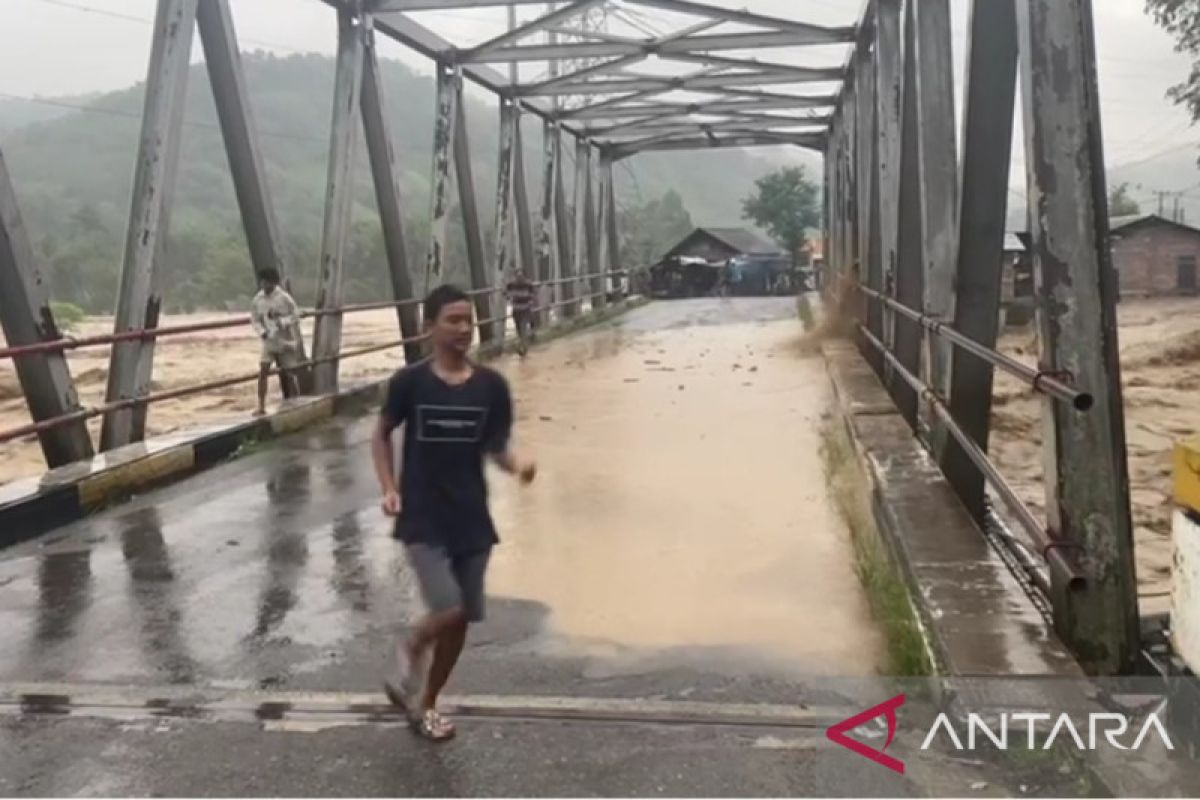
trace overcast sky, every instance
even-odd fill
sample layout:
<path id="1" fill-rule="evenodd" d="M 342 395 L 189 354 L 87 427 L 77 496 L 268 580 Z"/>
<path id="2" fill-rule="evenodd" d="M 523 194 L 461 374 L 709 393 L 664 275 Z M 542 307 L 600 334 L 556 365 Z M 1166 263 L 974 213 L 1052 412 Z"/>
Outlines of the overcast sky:
<path id="1" fill-rule="evenodd" d="M 123 88 L 144 78 L 155 0 L 0 0 L 0 96 L 52 96 Z M 1188 59 L 1173 52 L 1172 41 L 1143 13 L 1143 0 L 1094 0 L 1107 157 L 1110 167 L 1174 155 L 1199 138 L 1185 113 L 1164 98 L 1165 91 L 1188 72 Z M 335 34 L 333 11 L 318 0 L 232 0 L 243 49 L 266 49 L 282 55 L 295 52 L 333 53 Z M 826 24 L 851 24 L 861 10 L 863 0 L 737 0 L 735 4 L 753 11 Z M 504 31 L 504 10 L 427 12 L 418 18 L 448 38 L 470 44 Z M 954 27 L 958 61 L 962 60 L 968 0 L 951 0 L 955 13 Z M 427 72 L 427 61 L 390 42 L 380 47 L 384 56 L 402 59 Z M 684 18 L 645 8 L 638 17 L 645 25 L 667 28 Z M 1179 185 L 1143 187 L 1140 191 L 1185 189 L 1200 183 L 1200 172 L 1179 176 Z M 808 58 L 840 60 L 836 53 L 809 53 Z M 536 13 L 539 6 L 524 6 L 519 13 L 524 18 Z M 791 61 L 799 60 L 776 50 L 766 56 Z M 200 58 L 198 42 L 193 57 Z"/>

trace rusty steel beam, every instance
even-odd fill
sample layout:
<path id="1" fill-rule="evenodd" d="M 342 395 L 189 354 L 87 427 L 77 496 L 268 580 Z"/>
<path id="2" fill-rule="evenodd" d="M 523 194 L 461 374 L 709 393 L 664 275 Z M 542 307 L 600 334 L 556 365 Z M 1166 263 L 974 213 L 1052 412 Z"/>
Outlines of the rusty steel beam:
<path id="1" fill-rule="evenodd" d="M 1001 304 L 1008 189 L 1015 112 L 1017 57 L 1016 13 L 1014 0 L 973 0 L 967 59 L 956 284 L 957 297 L 953 327 L 974 341 L 994 350 L 997 341 Z M 981 450 L 988 452 L 994 371 L 990 363 L 955 347 L 951 361 L 950 412 Z M 985 478 L 959 443 L 950 437 L 940 453 L 940 466 L 966 508 L 981 524 L 985 518 Z"/>
<path id="2" fill-rule="evenodd" d="M 323 311 L 341 308 L 344 300 L 344 260 L 346 244 L 349 237 L 353 199 L 354 168 L 365 45 L 365 28 L 362 18 L 345 11 L 338 11 L 338 41 L 323 224 L 317 289 L 316 308 Z M 339 312 L 319 316 L 315 326 L 313 351 L 315 359 L 332 359 L 318 364 L 314 370 L 314 391 L 320 395 L 337 391 L 339 363 L 335 358 L 341 348 L 343 319 Z"/>
<path id="3" fill-rule="evenodd" d="M 581 120 L 606 120 L 635 118 L 665 114 L 712 114 L 735 113 L 746 110 L 758 111 L 807 108 L 825 108 L 834 105 L 837 96 L 822 95 L 805 97 L 752 100 L 715 100 L 704 102 L 661 102 L 625 105 L 610 103 L 566 111 L 562 115 L 564 119 Z"/>
<path id="4" fill-rule="evenodd" d="M 615 78 L 604 80 L 559 84 L 543 90 L 521 90 L 520 96 L 585 96 L 614 94 L 624 92 L 645 92 L 655 90 L 659 92 L 721 90 L 727 87 L 784 85 L 819 82 L 827 82 L 833 79 L 824 71 L 815 69 L 802 73 L 798 71 L 763 70 L 751 72 L 725 73 L 720 71 L 728 68 L 714 64 L 712 69 L 701 71 L 693 75 L 674 77 L 649 77 Z"/>
<path id="5" fill-rule="evenodd" d="M 591 202 L 591 148 L 587 140 L 581 139 L 576 141 L 575 158 L 574 197 L 572 209 L 574 228 L 571 276 L 578 279 L 591 272 L 588 262 L 590 250 L 589 228 L 587 220 L 587 212 Z M 582 313 L 582 301 L 578 300 L 567 308 L 569 316 Z M 570 284 L 575 297 L 579 296 L 582 285 L 577 279 Z"/>
<path id="6" fill-rule="evenodd" d="M 602 149 L 599 154 L 599 166 L 597 254 L 595 272 L 611 272 L 619 269 L 619 243 L 616 228 L 616 212 L 613 161 L 611 154 L 607 149 Z M 601 277 L 592 291 L 608 291 L 612 282 L 606 277 Z"/>
<path id="7" fill-rule="evenodd" d="M 922 188 L 925 177 L 921 170 L 920 156 L 921 144 L 917 82 L 920 67 L 918 63 L 915 3 L 910 1 L 906 5 L 904 17 L 905 52 L 904 63 L 900 184 L 897 260 L 895 298 L 907 308 L 920 309 L 923 304 L 925 291 Z M 921 375 L 921 352 L 924 328 L 901 314 L 893 318 L 894 354 L 908 374 Z M 897 406 L 914 433 L 920 433 L 918 414 L 919 408 L 917 391 L 909 382 L 896 378 L 889 387 Z"/>
<path id="8" fill-rule="evenodd" d="M 51 311 L 49 292 L 20 212 L 14 187 L 2 153 L 0 153 L 0 321 L 8 346 L 30 345 L 62 338 Z M 32 421 L 38 422 L 79 411 L 82 407 L 63 352 L 52 352 L 14 358 L 14 365 Z M 85 421 L 80 421 L 38 433 L 39 441 L 47 466 L 52 468 L 93 457 L 93 449 Z"/>
<path id="9" fill-rule="evenodd" d="M 454 101 L 456 105 L 456 121 L 453 140 L 454 169 L 457 179 L 459 198 L 466 244 L 469 273 L 472 289 L 478 290 L 474 297 L 477 319 L 495 319 L 498 297 L 496 292 L 481 291 L 496 288 L 490 278 L 484 251 L 482 225 L 477 203 L 467 124 L 462 80 L 455 80 L 454 85 Z M 487 325 L 479 327 L 479 335 L 482 342 L 488 342 L 496 338 L 496 325 Z"/>
<path id="10" fill-rule="evenodd" d="M 423 295 L 427 294 L 442 277 L 445 266 L 450 208 L 451 174 L 453 170 L 453 151 L 458 121 L 457 87 L 461 82 L 461 71 L 440 63 L 437 66 L 436 89 L 436 109 L 430 201 L 431 209 L 431 230 L 422 291 Z"/>
<path id="11" fill-rule="evenodd" d="M 197 0 L 159 0 L 156 13 L 131 203 L 114 324 L 114 334 L 157 326 L 161 302 L 159 259 L 167 233 L 171 195 L 178 164 L 188 66 L 195 24 Z M 154 339 L 118 343 L 112 347 L 106 391 L 107 403 L 130 399 L 149 393 L 153 365 Z M 106 414 L 102 424 L 101 447 L 102 451 L 144 439 L 144 410 L 128 408 Z"/>
<path id="12" fill-rule="evenodd" d="M 923 266 L 924 311 L 927 315 L 949 322 L 954 315 L 958 198 L 958 168 L 955 124 L 954 71 L 949 0 L 922 0 L 913 4 L 916 106 L 921 215 L 920 222 L 921 262 Z M 926 383 L 944 399 L 949 397 L 950 344 L 938 337 L 926 336 L 924 358 Z M 936 452 L 941 449 L 946 439 L 945 431 L 930 418 L 932 443 Z"/>
<path id="13" fill-rule="evenodd" d="M 629 0 L 632 4 L 657 8 L 678 13 L 688 14 L 735 23 L 761 27 L 824 38 L 824 43 L 833 44 L 852 41 L 855 33 L 855 28 L 830 28 L 802 22 L 735 9 L 687 0 Z"/>
<path id="14" fill-rule="evenodd" d="M 820 152 L 826 142 L 827 136 L 824 132 L 818 135 L 776 135 L 763 133 L 706 137 L 669 138 L 661 141 L 654 141 L 635 146 L 613 145 L 612 150 L 616 159 L 623 159 L 642 152 L 739 148 L 744 148 L 775 145 L 792 145 Z"/>
<path id="15" fill-rule="evenodd" d="M 544 284 L 557 280 L 561 272 L 561 249 L 559 245 L 558 201 L 561 142 L 557 122 L 545 121 L 543 127 L 543 154 L 542 191 L 538 245 L 537 281 Z M 549 321 L 549 312 L 538 311 L 539 324 L 543 325 Z M 544 301 L 557 302 L 557 288 Z"/>
<path id="16" fill-rule="evenodd" d="M 878 0 L 876 5 L 875 80 L 876 133 L 875 140 L 875 174 L 873 182 L 873 238 L 868 274 L 868 286 L 895 297 L 899 230 L 898 209 L 900 201 L 901 123 L 903 68 L 902 61 L 901 0 Z M 894 345 L 893 313 L 878 308 L 880 330 L 871 330 L 891 349 Z"/>
<path id="17" fill-rule="evenodd" d="M 545 5 L 547 0 L 367 0 L 368 6 L 367 10 L 374 14 L 382 14 L 392 12 L 404 12 L 438 10 L 450 10 L 505 6 L 510 5 Z"/>
<path id="18" fill-rule="evenodd" d="M 1139 655 L 1140 637 L 1116 311 L 1119 288 L 1111 260 L 1092 10 L 1089 0 L 1020 0 L 1018 7 L 1019 47 L 1035 275 L 1043 369 L 1069 375 L 1074 384 L 1093 394 L 1096 403 L 1087 414 L 1047 400 L 1044 404 L 1046 508 L 1051 534 L 1066 541 L 1087 579 L 1081 591 L 1056 580 L 1052 587 L 1056 630 L 1089 672 L 1099 675 L 1131 672 Z"/>
<path id="19" fill-rule="evenodd" d="M 512 202 L 514 193 L 515 167 L 517 140 L 516 128 L 520 112 L 512 101 L 501 100 L 500 109 L 500 149 L 498 161 L 497 190 L 495 205 L 493 268 L 492 286 L 505 287 L 511 268 L 511 263 L 515 261 L 510 248 L 509 233 L 512 221 Z"/>
<path id="20" fill-rule="evenodd" d="M 585 79 L 592 76 L 608 74 L 644 60 L 646 56 L 640 53 L 634 55 L 619 57 L 536 83 L 520 85 L 514 89 L 514 94 L 521 97 L 536 96 L 553 96 L 552 90 L 563 85 L 572 84 L 582 84 Z"/>
<path id="21" fill-rule="evenodd" d="M 513 200 L 519 263 L 528 278 L 533 279 L 537 276 L 538 262 L 538 251 L 533 238 L 531 209 L 528 191 L 524 144 L 522 130 L 522 116 L 518 107 L 515 123 L 515 134 L 513 180 Z"/>
<path id="22" fill-rule="evenodd" d="M 368 27 L 365 40 L 360 107 L 388 268 L 394 301 L 412 300 L 415 296 L 409 264 L 404 226 L 401 186 L 388 121 L 388 115 L 380 72 L 374 32 Z M 406 363 L 414 363 L 422 358 L 422 347 L 416 339 L 421 332 L 417 306 L 411 302 L 396 307 L 398 323 L 402 338 L 408 340 L 404 347 Z"/>

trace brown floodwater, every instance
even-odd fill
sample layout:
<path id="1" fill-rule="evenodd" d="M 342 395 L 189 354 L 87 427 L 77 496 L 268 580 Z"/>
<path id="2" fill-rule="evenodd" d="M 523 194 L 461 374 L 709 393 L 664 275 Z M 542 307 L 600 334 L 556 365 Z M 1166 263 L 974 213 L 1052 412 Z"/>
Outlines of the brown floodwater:
<path id="1" fill-rule="evenodd" d="M 539 459 L 540 479 L 526 490 L 499 478 L 492 480 L 494 511 L 506 542 L 494 554 L 488 593 L 536 600 L 549 606 L 554 633 L 603 648 L 734 648 L 771 661 L 796 674 L 870 675 L 883 664 L 881 639 L 853 568 L 850 536 L 827 495 L 820 453 L 821 419 L 832 399 L 824 364 L 801 348 L 802 330 L 790 302 L 702 300 L 656 304 L 633 314 L 621 324 L 552 343 L 525 361 L 504 364 L 518 404 L 518 446 Z"/>

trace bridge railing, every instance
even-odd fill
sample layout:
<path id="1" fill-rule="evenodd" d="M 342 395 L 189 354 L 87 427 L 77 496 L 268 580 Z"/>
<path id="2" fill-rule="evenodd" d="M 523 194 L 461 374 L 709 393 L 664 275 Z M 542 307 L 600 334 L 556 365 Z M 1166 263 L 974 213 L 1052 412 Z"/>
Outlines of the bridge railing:
<path id="1" fill-rule="evenodd" d="M 0 431 L 0 444 L 9 442 L 126 409 L 144 408 L 154 404 L 202 394 L 257 381 L 261 373 L 258 369 L 234 376 L 115 400 Z M 248 314 L 230 319 L 154 328 L 80 338 L 65 337 L 29 345 L 0 348 L 0 359 L 8 359 L 18 363 L 21 358 L 40 354 L 106 347 L 125 341 L 144 341 L 166 339 L 183 335 L 235 328 L 248 328 L 252 322 Z M 291 374 L 322 365 L 425 342 L 429 334 L 421 333 L 363 347 L 341 351 L 332 356 L 308 358 L 285 370 Z M 350 305 L 332 309 L 305 309 L 298 315 L 302 320 L 334 315 L 410 307 L 420 308 L 421 301 L 414 299 Z M 631 270 L 615 270 L 531 283 L 539 290 L 575 285 L 586 281 L 603 280 L 617 283 L 631 274 Z M 582 309 L 582 303 L 614 293 L 607 285 L 602 291 L 582 292 L 561 300 L 541 300 L 533 309 L 534 314 L 547 313 L 570 306 Z M 505 309 L 493 315 L 474 321 L 476 329 L 500 329 L 498 339 L 503 343 L 513 312 L 504 304 L 497 303 L 492 306 Z M 472 298 L 503 299 L 505 289 L 489 287 L 465 292 Z M 285 371 L 273 366 L 267 373 L 276 377 Z"/>

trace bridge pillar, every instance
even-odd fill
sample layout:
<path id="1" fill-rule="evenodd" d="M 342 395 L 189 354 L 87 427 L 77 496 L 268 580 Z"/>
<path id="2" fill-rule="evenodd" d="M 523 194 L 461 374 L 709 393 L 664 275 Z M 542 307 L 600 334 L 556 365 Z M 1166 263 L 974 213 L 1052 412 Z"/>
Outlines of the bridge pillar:
<path id="1" fill-rule="evenodd" d="M 854 57 L 854 106 L 848 111 L 854 115 L 853 138 L 846 144 L 851 160 L 851 177 L 853 184 L 853 202 L 855 217 L 855 229 L 858 238 L 853 262 L 858 265 L 860 279 L 866 279 L 868 266 L 873 258 L 872 251 L 878 244 L 872 234 L 876 216 L 873 200 L 877 178 L 874 156 L 877 139 L 876 128 L 875 73 L 869 38 L 865 36 L 858 41 Z M 869 357 L 873 359 L 879 358 L 870 348 Z M 865 315 L 861 322 L 868 321 Z"/>
<path id="2" fill-rule="evenodd" d="M 395 155 L 388 125 L 388 117 L 379 68 L 372 17 L 365 17 L 366 30 L 360 108 L 382 231 L 393 297 L 398 302 L 415 299 L 405 240 L 400 183 L 396 172 Z M 414 303 L 397 306 L 398 325 L 404 339 L 415 339 L 421 332 L 418 308 Z M 421 342 L 413 341 L 404 345 L 406 363 L 412 363 L 422 358 Z"/>
<path id="3" fill-rule="evenodd" d="M 51 311 L 49 294 L 18 206 L 15 191 L 3 157 L 0 152 L 0 322 L 9 346 L 29 345 L 61 338 Z M 64 353 L 37 354 L 15 358 L 14 365 L 32 419 L 37 422 L 80 410 L 79 400 Z M 39 433 L 39 440 L 47 465 L 54 467 L 93 457 L 93 450 L 86 423 L 81 420 Z"/>
<path id="4" fill-rule="evenodd" d="M 602 194 L 604 189 L 599 169 L 599 153 L 590 141 L 587 144 L 589 166 L 588 173 L 588 189 L 585 207 L 588 273 L 594 276 L 591 280 L 589 293 L 594 295 L 591 302 L 592 309 L 605 307 L 606 303 L 606 277 L 599 274 L 604 271 L 601 265 L 601 222 L 598 217 L 602 207 Z"/>
<path id="5" fill-rule="evenodd" d="M 1107 675 L 1131 670 L 1139 651 L 1139 627 L 1116 316 L 1117 280 L 1111 261 L 1091 0 L 1019 0 L 1019 45 L 1034 262 L 1043 370 L 1064 373 L 1096 398 L 1088 413 L 1049 399 L 1044 401 L 1046 505 L 1051 532 L 1071 545 L 1068 555 L 1076 558 L 1087 580 L 1085 589 L 1072 591 L 1060 579 L 1054 582 L 1055 627 L 1090 672 Z"/>
<path id="6" fill-rule="evenodd" d="M 477 320 L 492 319 L 497 315 L 499 292 L 486 290 L 497 289 L 488 273 L 486 257 L 484 251 L 481 222 L 478 210 L 465 111 L 461 70 L 455 67 L 456 78 L 453 85 L 454 102 L 456 107 L 453 144 L 454 162 L 464 229 L 471 286 L 479 292 L 473 296 Z M 483 343 L 494 339 L 495 324 L 480 326 L 479 337 Z"/>
<path id="7" fill-rule="evenodd" d="M 620 268 L 619 255 L 619 235 L 617 229 L 613 161 L 611 153 L 607 149 L 602 149 L 599 156 L 598 225 L 596 271 L 604 273 L 614 272 Z M 594 291 L 610 292 L 614 286 L 619 286 L 619 276 L 605 275 L 599 278 Z M 606 297 L 601 296 L 601 302 L 606 302 Z"/>
<path id="8" fill-rule="evenodd" d="M 556 151 L 556 163 L 554 196 L 556 221 L 558 231 L 556 239 L 559 251 L 559 278 L 572 278 L 579 274 L 573 270 L 574 265 L 573 248 L 578 244 L 573 241 L 573 209 L 569 208 L 564 176 L 566 164 L 563 141 L 563 132 L 561 126 L 555 126 L 553 133 Z M 568 317 L 574 314 L 577 305 L 573 301 L 578 293 L 574 280 L 559 284 L 561 302 L 567 303 L 558 310 L 561 316 Z"/>
<path id="9" fill-rule="evenodd" d="M 959 241 L 957 259 L 954 328 L 984 346 L 995 348 L 999 323 L 1011 147 L 1015 113 L 1017 54 L 1016 10 L 1014 0 L 974 0 L 971 18 L 966 76 Z M 988 450 L 994 371 L 992 364 L 954 347 L 950 372 L 950 411 L 963 429 L 984 452 Z M 948 436 L 939 455 L 942 469 L 968 510 L 981 523 L 985 512 L 985 479 L 955 439 Z"/>
<path id="10" fill-rule="evenodd" d="M 365 27 L 362 17 L 346 10 L 338 9 L 338 44 L 324 214 L 316 306 L 321 312 L 339 308 L 344 304 L 344 250 L 349 233 L 353 199 L 354 165 L 362 79 Z M 339 362 L 336 358 L 341 348 L 343 316 L 340 311 L 321 315 L 316 321 L 313 351 L 314 359 L 331 359 L 314 367 L 314 389 L 319 394 L 334 393 L 338 387 Z"/>
<path id="11" fill-rule="evenodd" d="M 450 205 L 450 186 L 453 167 L 453 150 L 457 117 L 456 84 L 461 81 L 461 72 L 440 62 L 436 66 L 436 115 L 434 127 L 433 160 L 430 197 L 431 211 L 431 230 L 423 286 L 421 292 L 424 296 L 441 280 L 445 266 Z"/>
<path id="12" fill-rule="evenodd" d="M 161 304 L 161 272 L 178 163 L 189 60 L 196 18 L 197 0 L 158 0 L 131 203 L 114 324 L 114 333 L 157 327 Z M 112 346 L 105 399 L 112 402 L 143 396 L 150 391 L 155 339 L 121 342 Z M 142 406 L 110 412 L 104 416 L 101 435 L 102 451 L 144 439 L 146 407 Z"/>
<path id="13" fill-rule="evenodd" d="M 224 143 L 254 270 L 253 283 L 257 284 L 257 272 L 271 267 L 279 272 L 284 288 L 291 293 L 292 289 L 280 244 L 279 227 L 267 182 L 248 95 L 229 0 L 208 0 L 197 5 L 197 23 Z M 312 391 L 312 369 L 303 369 L 297 376 L 302 394 Z M 295 331 L 300 361 L 308 360 L 298 323 Z"/>

